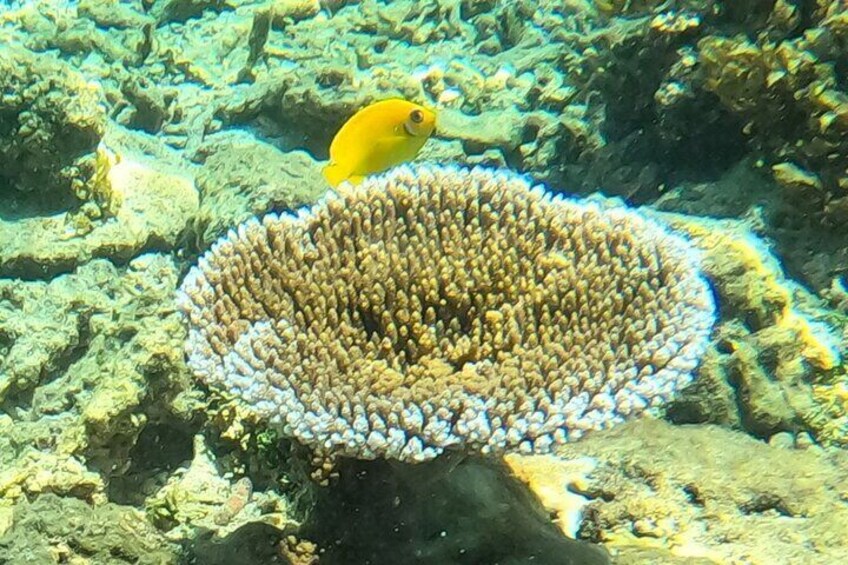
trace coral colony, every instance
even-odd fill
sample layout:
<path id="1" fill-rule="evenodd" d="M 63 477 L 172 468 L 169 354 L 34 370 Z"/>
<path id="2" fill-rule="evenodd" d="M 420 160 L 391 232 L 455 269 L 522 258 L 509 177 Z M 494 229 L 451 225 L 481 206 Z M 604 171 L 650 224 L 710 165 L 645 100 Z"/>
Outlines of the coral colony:
<path id="1" fill-rule="evenodd" d="M 512 173 L 420 165 L 399 168 L 346 190 L 294 215 L 271 215 L 247 222 L 218 241 L 184 280 L 180 302 L 191 323 L 187 348 L 190 368 L 202 379 L 233 394 L 257 414 L 283 425 L 284 431 L 319 451 L 368 459 L 381 457 L 411 461 L 429 460 L 448 448 L 485 453 L 543 453 L 589 430 L 605 428 L 667 401 L 690 377 L 706 347 L 715 314 L 711 290 L 699 270 L 697 253 L 682 239 L 637 211 L 553 197 Z"/>

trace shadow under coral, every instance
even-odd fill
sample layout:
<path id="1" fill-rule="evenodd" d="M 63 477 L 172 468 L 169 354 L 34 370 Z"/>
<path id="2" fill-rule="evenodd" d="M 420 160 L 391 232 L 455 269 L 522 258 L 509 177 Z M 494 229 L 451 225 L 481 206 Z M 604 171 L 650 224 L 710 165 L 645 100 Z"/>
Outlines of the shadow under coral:
<path id="1" fill-rule="evenodd" d="M 316 542 L 321 549 L 321 563 L 381 563 L 414 564 L 437 563 L 445 565 L 491 563 L 509 564 L 528 563 L 567 565 L 572 564 L 589 565 L 610 563 L 606 551 L 585 542 L 568 539 L 557 529 L 532 493 L 521 483 L 510 477 L 502 463 L 474 458 L 457 459 L 449 455 L 425 464 L 412 465 L 381 461 L 345 461 L 340 464 L 338 481 L 320 492 L 317 503 L 302 532 L 303 536 Z"/>

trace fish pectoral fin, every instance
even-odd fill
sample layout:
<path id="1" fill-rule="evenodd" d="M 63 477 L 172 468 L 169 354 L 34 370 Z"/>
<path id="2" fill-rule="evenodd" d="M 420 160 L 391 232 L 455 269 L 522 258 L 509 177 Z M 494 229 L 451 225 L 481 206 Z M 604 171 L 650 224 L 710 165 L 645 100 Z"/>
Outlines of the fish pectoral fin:
<path id="1" fill-rule="evenodd" d="M 348 178 L 349 171 L 335 163 L 331 162 L 322 169 L 322 173 L 324 177 L 331 186 L 335 188 L 335 187 Z"/>

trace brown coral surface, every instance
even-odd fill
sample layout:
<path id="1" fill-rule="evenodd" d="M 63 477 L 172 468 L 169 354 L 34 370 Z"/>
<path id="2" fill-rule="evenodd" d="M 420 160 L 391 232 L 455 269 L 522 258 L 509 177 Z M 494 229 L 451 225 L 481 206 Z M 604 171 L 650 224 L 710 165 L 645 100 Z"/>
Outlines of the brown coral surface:
<path id="1" fill-rule="evenodd" d="M 481 169 L 401 168 L 330 197 L 293 217 L 272 215 L 246 223 L 213 246 L 183 283 L 181 304 L 191 323 L 188 347 L 190 367 L 203 379 L 240 397 L 260 415 L 282 423 L 288 433 L 317 450 L 366 458 L 381 456 L 409 461 L 428 460 L 452 445 L 482 452 L 544 452 L 591 429 L 604 428 L 666 401 L 689 377 L 705 347 L 715 313 L 711 291 L 698 271 L 698 256 L 685 241 L 636 211 L 550 197 L 518 176 Z"/>

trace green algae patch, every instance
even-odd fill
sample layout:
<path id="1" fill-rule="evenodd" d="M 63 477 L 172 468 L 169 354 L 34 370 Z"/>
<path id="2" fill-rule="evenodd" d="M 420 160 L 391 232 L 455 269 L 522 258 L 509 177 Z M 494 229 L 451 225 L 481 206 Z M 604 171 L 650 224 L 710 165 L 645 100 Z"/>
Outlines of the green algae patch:
<path id="1" fill-rule="evenodd" d="M 179 547 L 171 543 L 147 523 L 138 510 L 109 503 L 92 505 L 75 498 L 63 498 L 49 493 L 28 501 L 23 501 L 15 506 L 11 526 L 0 539 L 0 561 L 12 565 L 22 565 L 26 563 L 68 563 L 83 562 L 111 564 L 159 565 L 177 563 L 180 555 Z"/>

